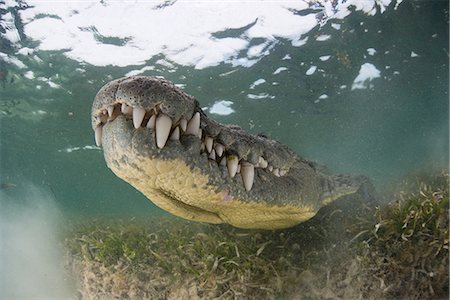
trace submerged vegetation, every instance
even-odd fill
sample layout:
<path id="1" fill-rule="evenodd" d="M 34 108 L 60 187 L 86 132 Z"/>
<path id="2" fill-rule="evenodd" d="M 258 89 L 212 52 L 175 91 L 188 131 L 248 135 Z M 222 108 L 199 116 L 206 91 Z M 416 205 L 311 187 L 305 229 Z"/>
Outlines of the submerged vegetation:
<path id="1" fill-rule="evenodd" d="M 65 243 L 67 251 L 67 269 L 75 278 L 78 284 L 79 298 L 96 299 L 215 299 L 265 299 L 270 298 L 307 299 L 403 298 L 414 299 L 448 299 L 449 219 L 448 212 L 449 204 L 448 173 L 437 175 L 427 182 L 423 180 L 415 184 L 405 184 L 391 194 L 389 204 L 367 206 L 364 201 L 355 197 L 336 203 L 325 208 L 313 219 L 288 230 L 268 231 L 243 230 L 225 226 L 214 226 L 172 219 L 112 221 L 92 221 L 87 224 L 73 226 Z"/>

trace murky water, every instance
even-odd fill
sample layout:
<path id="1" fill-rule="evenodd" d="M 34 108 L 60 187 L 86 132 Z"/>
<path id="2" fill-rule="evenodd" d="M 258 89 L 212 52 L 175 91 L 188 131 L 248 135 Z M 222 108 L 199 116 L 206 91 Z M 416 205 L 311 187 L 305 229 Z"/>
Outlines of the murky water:
<path id="1" fill-rule="evenodd" d="M 448 1 L 358 1 L 257 2 L 253 1 L 212 3 L 203 1 L 154 1 L 150 2 L 94 1 L 75 2 L 9 1 L 0 4 L 0 162 L 1 204 L 30 205 L 21 195 L 32 185 L 50 196 L 64 216 L 160 214 L 164 213 L 131 187 L 113 175 L 105 165 L 100 148 L 96 148 L 90 122 L 90 109 L 93 98 L 100 87 L 111 79 L 134 74 L 162 76 L 180 85 L 187 92 L 197 98 L 208 115 L 220 122 L 237 124 L 254 133 L 264 132 L 286 144 L 306 158 L 328 166 L 332 171 L 368 175 L 380 188 L 406 174 L 420 170 L 447 168 L 449 161 L 448 80 Z"/>

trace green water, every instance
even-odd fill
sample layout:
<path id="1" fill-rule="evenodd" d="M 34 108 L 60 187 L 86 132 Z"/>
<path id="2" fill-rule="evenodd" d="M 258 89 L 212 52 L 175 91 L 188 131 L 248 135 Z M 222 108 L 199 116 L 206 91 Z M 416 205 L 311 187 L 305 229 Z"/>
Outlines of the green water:
<path id="1" fill-rule="evenodd" d="M 63 269 L 65 258 L 59 246 L 67 235 L 60 234 L 71 225 L 72 218 L 80 224 L 94 216 L 104 220 L 116 215 L 128 220 L 135 216 L 149 218 L 167 214 L 111 172 L 104 162 L 102 150 L 96 146 L 90 123 L 91 104 L 97 91 L 110 80 L 132 74 L 162 76 L 178 84 L 188 93 L 196 97 L 209 116 L 222 123 L 235 123 L 254 134 L 262 132 L 284 143 L 306 158 L 327 166 L 333 172 L 369 176 L 380 192 L 411 173 L 447 169 L 449 165 L 449 1 L 366 0 L 306 1 L 157 1 L 72 1 L 0 0 L 0 299 L 76 299 L 76 288 L 70 273 Z"/>
<path id="2" fill-rule="evenodd" d="M 448 63 L 448 1 L 403 1 L 396 10 L 392 3 L 385 12 L 370 16 L 357 10 L 344 18 L 315 27 L 301 38 L 309 37 L 304 45 L 295 48 L 286 38 L 279 38 L 267 49 L 268 53 L 251 67 L 237 66 L 224 62 L 202 69 L 180 64 L 163 65 L 158 62 L 165 55 L 157 54 L 140 65 L 118 66 L 99 66 L 66 57 L 65 50 L 41 50 L 38 41 L 25 36 L 19 16 L 28 10 L 15 7 L 2 9 L 2 15 L 12 11 L 21 40 L 14 44 L 2 39 L 0 51 L 14 57 L 22 46 L 37 50 L 32 54 L 18 56 L 25 67 L 21 68 L 0 56 L 0 176 L 2 202 L 20 202 L 28 186 L 32 185 L 47 191 L 64 215 L 131 215 L 164 213 L 142 195 L 117 177 L 106 167 L 101 150 L 94 147 L 94 137 L 90 124 L 90 110 L 92 101 L 99 88 L 108 81 L 147 66 L 155 67 L 141 74 L 162 76 L 183 86 L 184 90 L 198 99 L 202 107 L 209 107 L 220 100 L 231 101 L 234 112 L 226 115 L 208 114 L 218 122 L 238 124 L 253 133 L 263 132 L 289 146 L 304 157 L 328 166 L 332 171 L 368 175 L 380 189 L 408 173 L 448 167 L 448 112 Z M 379 77 L 365 83 L 362 89 L 351 89 L 364 63 L 371 63 L 380 73 Z M 220 30 L 219 34 L 229 37 L 237 36 L 246 28 Z M 119 45 L 121 40 L 102 39 L 106 43 Z M 323 42 L 315 39 L 322 35 L 331 35 Z M 264 83 L 251 87 L 257 79 L 265 79 Z M 34 79 L 26 78 L 27 71 L 34 72 Z M 250 40 L 250 47 L 265 40 Z M 315 73 L 308 75 L 311 66 L 316 66 Z M 274 75 L 280 66 L 288 69 Z M 252 99 L 252 95 L 266 96 L 261 99 Z M 338 30 L 331 24 L 341 24 Z M 331 56 L 323 62 L 321 56 Z M 58 85 L 55 89 L 48 79 Z M 239 55 L 245 57 L 247 52 L 242 51 Z"/>

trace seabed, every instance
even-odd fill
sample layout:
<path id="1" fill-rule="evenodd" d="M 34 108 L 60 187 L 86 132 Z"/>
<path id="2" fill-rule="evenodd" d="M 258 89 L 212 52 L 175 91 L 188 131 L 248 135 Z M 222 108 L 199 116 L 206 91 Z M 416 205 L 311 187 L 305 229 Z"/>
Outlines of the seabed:
<path id="1" fill-rule="evenodd" d="M 377 204 L 370 205 L 355 197 L 334 203 L 322 209 L 314 219 L 287 230 L 265 231 L 239 229 L 224 225 L 210 225 L 190 222 L 172 218 L 148 220 L 92 220 L 87 223 L 75 223 L 69 228 L 65 242 L 67 271 L 74 279 L 77 285 L 79 299 L 403 299 L 449 299 L 449 208 L 448 171 L 431 176 L 418 176 L 403 182 L 381 197 L 383 205 Z"/>

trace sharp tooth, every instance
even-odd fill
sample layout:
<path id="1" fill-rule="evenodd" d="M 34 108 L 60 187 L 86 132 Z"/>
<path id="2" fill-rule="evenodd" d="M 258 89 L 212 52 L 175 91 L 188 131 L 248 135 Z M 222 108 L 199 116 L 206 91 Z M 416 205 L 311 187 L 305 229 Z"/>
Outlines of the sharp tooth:
<path id="1" fill-rule="evenodd" d="M 133 108 L 133 122 L 134 126 L 136 129 L 140 127 L 144 118 L 145 114 L 145 110 L 142 108 L 137 107 Z"/>
<path id="2" fill-rule="evenodd" d="M 173 130 L 173 131 L 170 137 L 170 140 L 179 140 L 180 136 L 180 130 L 178 126 Z"/>
<path id="3" fill-rule="evenodd" d="M 146 126 L 148 128 L 154 129 L 155 128 L 156 120 L 156 115 L 152 115 L 149 120 Z"/>
<path id="4" fill-rule="evenodd" d="M 200 150 L 202 153 L 205 149 L 205 145 L 202 141 L 200 148 Z"/>
<path id="5" fill-rule="evenodd" d="M 268 162 L 262 157 L 259 157 L 259 161 L 258 163 L 261 168 L 266 168 L 268 166 Z"/>
<path id="6" fill-rule="evenodd" d="M 199 129 L 197 137 L 200 139 L 202 138 L 202 129 Z"/>
<path id="7" fill-rule="evenodd" d="M 98 125 L 100 126 L 96 127 L 95 132 L 95 141 L 97 146 L 101 146 L 102 142 L 102 125 Z"/>
<path id="8" fill-rule="evenodd" d="M 221 167 L 222 166 L 226 166 L 227 164 L 227 158 L 225 157 L 223 157 L 220 162 Z"/>
<path id="9" fill-rule="evenodd" d="M 209 154 L 210 151 L 211 152 L 213 145 L 213 139 L 210 137 L 205 137 L 205 142 L 206 148 Z"/>
<path id="10" fill-rule="evenodd" d="M 113 117 L 112 116 L 114 110 L 114 106 L 110 105 L 112 106 L 108 106 L 107 110 L 109 117 Z"/>
<path id="11" fill-rule="evenodd" d="M 242 176 L 244 186 L 247 191 L 250 191 L 252 187 L 254 179 L 254 166 L 250 163 L 244 162 L 241 167 L 241 178 Z"/>
<path id="12" fill-rule="evenodd" d="M 241 164 L 238 164 L 238 165 L 236 173 L 239 174 L 241 170 Z"/>
<path id="13" fill-rule="evenodd" d="M 222 144 L 218 143 L 215 144 L 215 149 L 218 156 L 221 157 L 223 153 L 224 149 L 224 146 Z"/>
<path id="14" fill-rule="evenodd" d="M 273 170 L 273 166 L 269 165 L 271 166 L 268 166 L 268 169 L 271 173 Z"/>
<path id="15" fill-rule="evenodd" d="M 181 119 L 179 124 L 182 130 L 183 131 L 185 132 L 187 128 L 187 120 L 185 119 Z"/>
<path id="16" fill-rule="evenodd" d="M 156 122 L 156 141 L 158 148 L 162 149 L 164 147 L 169 136 L 170 130 L 172 125 L 172 121 L 170 117 L 166 115 L 162 114 L 161 114 L 157 117 Z"/>
<path id="17" fill-rule="evenodd" d="M 210 155 L 209 156 L 210 159 L 215 160 L 216 160 L 216 158 L 215 151 L 211 151 Z"/>
<path id="18" fill-rule="evenodd" d="M 274 168 L 276 169 L 273 169 L 273 174 L 278 177 L 280 177 L 280 173 L 278 168 Z"/>
<path id="19" fill-rule="evenodd" d="M 236 175 L 238 164 L 238 157 L 234 155 L 231 155 L 227 157 L 227 164 L 228 172 L 231 178 L 232 178 Z"/>
<path id="20" fill-rule="evenodd" d="M 186 131 L 186 134 L 191 134 L 197 136 L 199 136 L 198 135 L 200 128 L 200 115 L 198 111 L 192 118 L 187 125 Z"/>
<path id="21" fill-rule="evenodd" d="M 279 171 L 280 176 L 282 176 L 286 175 L 287 172 L 288 171 L 283 169 Z"/>
<path id="22" fill-rule="evenodd" d="M 132 108 L 125 103 L 122 103 L 121 108 L 121 112 L 124 114 L 128 115 L 132 114 Z"/>

